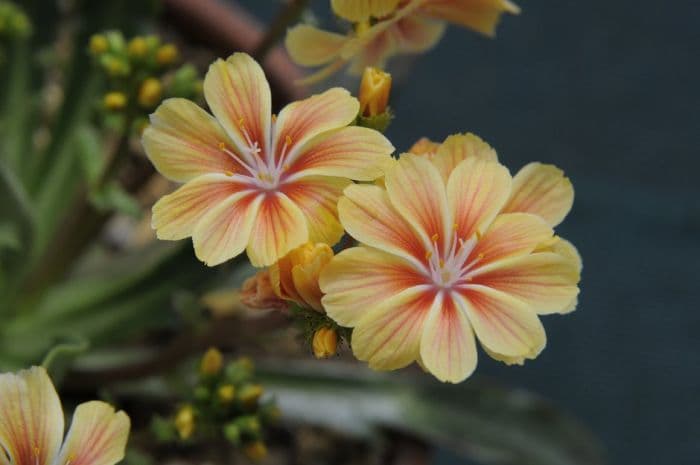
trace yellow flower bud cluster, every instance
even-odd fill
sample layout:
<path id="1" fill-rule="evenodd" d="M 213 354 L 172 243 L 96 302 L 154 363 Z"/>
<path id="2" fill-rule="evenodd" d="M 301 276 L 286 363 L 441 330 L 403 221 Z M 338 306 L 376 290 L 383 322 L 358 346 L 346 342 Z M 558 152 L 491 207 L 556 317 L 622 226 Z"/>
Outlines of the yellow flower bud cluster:
<path id="1" fill-rule="evenodd" d="M 24 11 L 12 2 L 0 1 L 0 38 L 17 39 L 23 39 L 29 37 L 32 32 L 32 25 L 28 17 Z"/>
<path id="2" fill-rule="evenodd" d="M 217 348 L 210 348 L 199 361 L 197 384 L 193 387 L 191 395 L 171 419 L 156 418 L 153 423 L 154 434 L 163 442 L 183 441 L 192 442 L 207 440 L 223 436 L 252 460 L 258 460 L 264 457 L 266 452 L 263 435 L 265 427 L 273 423 L 279 416 L 279 411 L 273 401 L 264 399 L 264 387 L 254 379 L 254 365 L 249 358 L 241 358 L 226 364 L 223 354 Z"/>
<path id="3" fill-rule="evenodd" d="M 88 51 L 93 58 L 96 66 L 105 76 L 109 86 L 102 98 L 102 106 L 106 111 L 129 113 L 135 120 L 134 129 L 138 131 L 144 126 L 145 116 L 156 107 L 164 98 L 173 97 L 196 99 L 201 95 L 201 80 L 196 69 L 191 64 L 185 64 L 174 70 L 174 66 L 180 61 L 180 52 L 174 44 L 164 43 L 156 36 L 136 36 L 127 41 L 121 32 L 109 31 L 93 35 L 89 40 Z"/>

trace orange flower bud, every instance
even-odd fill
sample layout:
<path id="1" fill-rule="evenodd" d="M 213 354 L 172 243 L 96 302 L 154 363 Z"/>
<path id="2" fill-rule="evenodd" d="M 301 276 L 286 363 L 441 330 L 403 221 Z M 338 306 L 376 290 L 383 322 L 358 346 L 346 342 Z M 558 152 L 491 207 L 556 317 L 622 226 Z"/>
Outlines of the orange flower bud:
<path id="1" fill-rule="evenodd" d="M 265 270 L 259 272 L 255 275 L 244 282 L 241 291 L 241 302 L 248 307 L 256 309 L 281 309 L 286 308 L 287 304 L 282 300 L 278 296 L 273 289 L 269 270 Z"/>
<path id="2" fill-rule="evenodd" d="M 321 359 L 330 357 L 336 354 L 337 350 L 337 344 L 338 338 L 337 333 L 334 329 L 327 327 L 322 327 L 315 332 L 312 343 L 312 347 L 315 357 Z"/>
<path id="3" fill-rule="evenodd" d="M 392 81 L 391 75 L 381 70 L 371 67 L 367 67 L 364 71 L 360 87 L 359 98 L 361 110 L 361 114 L 368 117 L 383 114 L 386 110 L 388 103 Z"/>
<path id="4" fill-rule="evenodd" d="M 334 255 L 332 249 L 325 243 L 312 244 L 308 243 L 293 250 L 274 265 L 270 267 L 270 276 L 274 292 L 281 298 L 295 302 L 299 305 L 323 312 L 321 301 L 322 293 L 319 287 L 318 281 L 321 272 Z"/>

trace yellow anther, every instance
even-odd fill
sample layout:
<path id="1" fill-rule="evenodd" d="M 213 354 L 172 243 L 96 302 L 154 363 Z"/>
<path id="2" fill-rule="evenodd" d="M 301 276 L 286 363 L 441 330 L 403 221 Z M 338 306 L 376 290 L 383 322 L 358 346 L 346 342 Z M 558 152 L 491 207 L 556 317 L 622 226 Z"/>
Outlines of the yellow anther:
<path id="1" fill-rule="evenodd" d="M 33 448 L 33 452 L 36 457 L 39 457 L 40 455 L 40 448 L 35 445 Z"/>
<path id="2" fill-rule="evenodd" d="M 288 170 L 290 168 L 290 164 L 289 163 L 285 163 L 283 166 L 284 171 L 285 170 Z"/>
<path id="3" fill-rule="evenodd" d="M 224 171 L 224 174 L 229 177 L 234 176 L 234 173 L 230 171 Z"/>
<path id="4" fill-rule="evenodd" d="M 483 236 L 483 234 L 479 231 L 478 230 L 475 232 L 477 239 L 477 240 L 481 240 Z"/>
<path id="5" fill-rule="evenodd" d="M 439 238 L 439 234 L 436 233 L 432 235 L 431 239 L 433 242 L 437 242 Z"/>
<path id="6" fill-rule="evenodd" d="M 477 256 L 478 259 L 480 260 L 484 258 L 484 254 L 483 253 L 479 253 Z"/>
<path id="7" fill-rule="evenodd" d="M 439 259 L 439 265 L 441 268 L 444 267 L 445 263 L 443 259 Z"/>
<path id="8" fill-rule="evenodd" d="M 245 119 L 242 117 L 241 117 L 238 122 L 240 128 L 244 129 L 245 127 Z"/>
<path id="9" fill-rule="evenodd" d="M 458 228 L 458 224 L 457 223 L 453 223 L 452 229 L 455 230 L 459 229 Z"/>
<path id="10" fill-rule="evenodd" d="M 432 257 L 433 253 L 432 251 L 426 251 L 425 255 L 425 259 L 428 260 Z"/>
<path id="11" fill-rule="evenodd" d="M 226 146 L 224 142 L 219 142 L 218 146 L 220 150 L 224 151 L 226 150 Z"/>
<path id="12" fill-rule="evenodd" d="M 276 123 L 277 119 L 277 115 L 276 114 L 272 114 L 271 119 L 273 123 Z"/>
<path id="13" fill-rule="evenodd" d="M 288 145 L 288 146 L 292 144 L 292 139 L 288 134 L 285 138 L 285 144 Z"/>

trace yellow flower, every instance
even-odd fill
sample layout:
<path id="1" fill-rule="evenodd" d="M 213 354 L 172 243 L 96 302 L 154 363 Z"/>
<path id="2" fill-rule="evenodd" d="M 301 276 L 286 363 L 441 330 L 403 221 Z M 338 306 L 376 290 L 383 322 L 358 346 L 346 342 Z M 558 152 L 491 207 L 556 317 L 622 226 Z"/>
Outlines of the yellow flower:
<path id="1" fill-rule="evenodd" d="M 142 58 L 146 56 L 149 50 L 148 43 L 144 37 L 137 36 L 130 40 L 127 47 L 127 51 L 129 56 L 135 58 Z"/>
<path id="2" fill-rule="evenodd" d="M 337 200 L 351 179 L 369 181 L 381 176 L 385 165 L 391 162 L 392 144 L 378 132 L 362 127 L 345 127 L 355 119 L 360 105 L 345 89 L 336 88 L 286 106 L 276 118 L 272 118 L 270 89 L 260 66 L 249 55 L 238 53 L 225 60 L 218 60 L 211 65 L 204 81 L 204 96 L 215 118 L 191 102 L 183 99 L 169 99 L 163 102 L 151 117 L 151 125 L 143 132 L 143 143 L 147 154 L 157 169 L 169 179 L 186 184 L 154 205 L 152 223 L 160 239 L 177 240 L 192 236 L 196 256 L 212 267 L 246 251 L 252 264 L 259 267 L 271 265 L 295 248 L 308 241 L 335 244 L 344 232 L 337 218 Z"/>
<path id="3" fill-rule="evenodd" d="M 299 82 L 310 83 L 324 79 L 350 63 L 350 74 L 360 74 L 366 66 L 384 68 L 387 59 L 398 54 L 413 54 L 426 52 L 438 43 L 444 33 L 447 22 L 467 27 L 488 36 L 493 36 L 501 14 L 505 12 L 513 14 L 519 13 L 519 8 L 508 0 L 404 0 L 391 7 L 392 1 L 372 0 L 340 0 L 333 3 L 336 13 L 357 23 L 354 29 L 347 35 L 329 32 L 303 24 L 290 29 L 285 40 L 286 47 L 292 59 L 300 65 L 309 67 L 324 66 L 320 70 Z M 370 16 L 381 18 L 371 25 L 366 19 Z"/>
<path id="4" fill-rule="evenodd" d="M 101 34 L 95 34 L 90 38 L 89 45 L 89 51 L 94 55 L 99 55 L 107 51 L 109 47 L 109 44 L 105 36 Z"/>
<path id="5" fill-rule="evenodd" d="M 163 66 L 173 64 L 178 58 L 179 52 L 176 46 L 172 44 L 165 44 L 158 48 L 155 57 L 158 64 Z"/>
<path id="6" fill-rule="evenodd" d="M 514 177 L 497 161 L 494 150 L 474 135 L 449 136 L 432 157 L 405 153 L 385 176 L 385 190 L 375 185 L 353 185 L 346 188 L 338 204 L 343 227 L 362 245 L 338 253 L 321 274 L 320 285 L 325 294 L 322 302 L 327 314 L 342 326 L 353 327 L 352 347 L 357 358 L 380 370 L 397 369 L 417 361 L 441 381 L 458 382 L 470 376 L 477 364 L 475 336 L 492 357 L 514 364 L 537 356 L 546 344 L 545 332 L 537 315 L 568 312 L 579 291 L 580 261 L 573 245 L 557 246 L 561 239 L 554 240 L 552 228 L 566 216 L 573 201 L 573 189 L 560 170 L 548 165 L 530 164 Z"/>
<path id="7" fill-rule="evenodd" d="M 399 4 L 399 0 L 331 0 L 331 5 L 334 12 L 339 16 L 350 21 L 357 22 L 366 21 L 372 18 L 380 18 L 389 15 L 395 11 Z"/>
<path id="8" fill-rule="evenodd" d="M 376 68 L 369 67 L 364 70 L 359 92 L 360 112 L 365 116 L 374 116 L 379 115 L 385 112 L 387 107 L 392 83 L 392 79 L 390 74 Z"/>
<path id="9" fill-rule="evenodd" d="M 333 257 L 333 250 L 326 243 L 306 243 L 289 253 L 270 268 L 270 276 L 274 292 L 281 298 L 295 302 L 299 305 L 323 312 L 321 301 L 322 294 L 318 284 L 319 277 L 323 269 Z"/>
<path id="10" fill-rule="evenodd" d="M 312 342 L 312 347 L 315 357 L 320 359 L 334 356 L 337 352 L 337 346 L 338 336 L 335 329 L 327 327 L 323 327 L 315 331 Z"/>
<path id="11" fill-rule="evenodd" d="M 217 391 L 217 395 L 220 402 L 224 404 L 228 404 L 232 402 L 235 398 L 236 391 L 235 387 L 231 384 L 226 384 L 219 387 Z"/>
<path id="12" fill-rule="evenodd" d="M 287 305 L 277 294 L 274 289 L 272 284 L 269 270 L 264 270 L 257 273 L 253 276 L 247 279 L 242 285 L 240 297 L 242 303 L 248 307 L 255 309 L 267 310 L 270 309 L 285 309 Z"/>
<path id="13" fill-rule="evenodd" d="M 87 402 L 78 406 L 74 413 L 70 429 L 64 440 L 64 416 L 59 398 L 51 381 L 43 367 L 34 367 L 16 374 L 8 373 L 0 374 L 0 463 L 9 463 L 15 465 L 47 465 L 67 463 L 113 465 L 123 459 L 130 428 L 130 418 L 123 412 L 117 412 L 107 403 L 96 401 Z"/>

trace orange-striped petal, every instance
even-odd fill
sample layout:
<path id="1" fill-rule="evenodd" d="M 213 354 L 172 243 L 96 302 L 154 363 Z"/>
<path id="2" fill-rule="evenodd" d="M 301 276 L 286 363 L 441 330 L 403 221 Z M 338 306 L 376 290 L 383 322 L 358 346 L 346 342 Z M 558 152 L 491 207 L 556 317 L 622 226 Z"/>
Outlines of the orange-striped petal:
<path id="1" fill-rule="evenodd" d="M 540 244 L 552 238 L 554 232 L 539 216 L 523 213 L 499 214 L 494 221 L 477 243 L 470 255 L 478 259 L 481 266 L 511 257 L 529 254 Z"/>
<path id="2" fill-rule="evenodd" d="M 544 329 L 537 315 L 528 305 L 505 293 L 481 285 L 471 285 L 467 291 L 462 293 L 465 304 L 464 308 L 480 342 L 491 351 L 505 356 L 535 358 L 544 347 L 546 340 Z"/>
<path id="3" fill-rule="evenodd" d="M 180 182 L 185 182 L 201 174 L 212 173 L 239 172 L 241 167 L 235 159 L 221 150 L 220 144 L 231 145 L 229 138 L 216 120 L 204 110 L 189 100 L 177 98 L 172 98 L 164 101 L 150 117 L 151 124 L 143 131 L 142 141 L 146 154 L 159 172 L 169 179 Z"/>
<path id="4" fill-rule="evenodd" d="M 208 211 L 198 222 L 195 227 L 192 235 L 195 253 L 198 258 L 209 266 L 214 266 L 222 263 L 242 253 L 251 238 L 251 231 L 264 195 L 249 191 L 242 191 L 230 196 Z"/>
<path id="5" fill-rule="evenodd" d="M 368 245 L 403 257 L 414 262 L 421 263 L 424 259 L 426 250 L 418 235 L 401 215 L 393 207 L 385 190 L 377 186 L 353 184 L 347 187 L 338 203 L 339 216 L 342 224 L 348 233 L 357 240 Z"/>
<path id="6" fill-rule="evenodd" d="M 57 455 L 63 438 L 64 420 L 60 401 L 52 383 L 44 369 L 39 366 L 15 374 L 11 373 L 0 374 L 0 455 L 7 454 L 12 465 L 22 465 L 51 464 Z"/>
<path id="7" fill-rule="evenodd" d="M 502 13 L 518 14 L 520 10 L 515 4 L 508 0 L 426 0 L 421 11 L 433 17 L 471 28 L 476 31 L 488 36 L 493 36 Z"/>
<path id="8" fill-rule="evenodd" d="M 453 170 L 459 163 L 468 158 L 476 158 L 491 161 L 498 161 L 496 152 L 492 147 L 477 136 L 471 133 L 459 134 L 448 136 L 443 143 L 439 145 L 432 160 L 446 182 Z"/>
<path id="9" fill-rule="evenodd" d="M 339 176 L 351 179 L 363 181 L 369 181 L 381 177 L 392 163 L 390 155 L 394 150 L 393 145 L 379 132 L 372 129 L 355 126 L 349 126 L 322 136 L 310 142 L 304 147 L 292 169 L 296 173 L 294 177 L 312 175 Z"/>
<path id="10" fill-rule="evenodd" d="M 445 190 L 445 185 L 438 172 L 427 158 L 411 154 L 404 154 L 386 175 L 385 180 L 387 192 L 393 206 L 415 229 L 427 244 L 435 242 L 446 247 L 451 244 L 452 236 L 451 220 L 449 215 Z"/>
<path id="11" fill-rule="evenodd" d="M 285 195 L 279 192 L 271 192 L 264 195 L 250 235 L 250 239 L 247 248 L 247 253 L 252 265 L 257 267 L 268 266 L 272 265 L 293 249 L 308 241 L 309 236 L 306 218 L 301 209 L 297 206 Z"/>
<path id="12" fill-rule="evenodd" d="M 439 380 L 445 382 L 457 383 L 462 381 L 472 374 L 477 364 L 477 354 L 473 331 L 463 309 L 459 305 L 454 293 L 440 293 L 425 323 L 424 330 L 420 344 L 420 356 L 422 365 Z"/>
<path id="13" fill-rule="evenodd" d="M 252 162 L 258 148 L 262 154 L 269 150 L 271 111 L 271 98 L 270 89 L 262 69 L 256 61 L 245 53 L 235 53 L 225 61 L 220 59 L 211 64 L 205 77 L 203 87 L 205 99 L 214 115 L 236 145 L 238 153 L 252 166 L 256 165 Z"/>
<path id="14" fill-rule="evenodd" d="M 306 24 L 300 24 L 288 30 L 285 39 L 285 45 L 288 52 L 293 61 L 302 66 L 319 66 L 330 62 L 339 56 L 341 51 L 349 39 L 347 36 L 322 30 Z"/>
<path id="15" fill-rule="evenodd" d="M 399 4 L 399 0 L 331 0 L 331 5 L 335 14 L 349 21 L 356 22 L 366 21 L 372 17 L 379 18 L 386 16 L 394 12 Z"/>
<path id="16" fill-rule="evenodd" d="M 479 284 L 503 292 L 519 299 L 529 305 L 532 310 L 539 314 L 560 313 L 566 311 L 578 294 L 579 290 L 577 285 L 580 275 L 575 262 L 569 258 L 555 253 L 544 252 L 500 261 L 476 270 L 471 280 L 475 284 Z"/>
<path id="17" fill-rule="evenodd" d="M 398 50 L 405 53 L 420 53 L 425 52 L 433 48 L 441 39 L 446 29 L 446 23 L 418 15 L 409 15 L 399 20 L 392 26 L 390 30 Z"/>
<path id="18" fill-rule="evenodd" d="M 580 275 L 583 266 L 581 257 L 576 247 L 570 241 L 557 236 L 544 247 L 536 250 L 537 251 L 549 251 L 562 256 L 569 260 L 578 274 Z M 575 310 L 578 304 L 578 295 L 572 301 L 556 313 L 569 313 Z"/>
<path id="19" fill-rule="evenodd" d="M 280 190 L 289 197 L 301 210 L 306 218 L 309 236 L 309 241 L 314 243 L 319 242 L 334 245 L 339 241 L 345 231 L 339 221 L 337 207 L 338 200 L 342 195 L 344 189 L 351 183 L 348 179 L 324 176 L 311 176 L 283 186 Z"/>
<path id="20" fill-rule="evenodd" d="M 304 145 L 314 138 L 328 131 L 340 128 L 348 125 L 355 119 L 359 111 L 359 101 L 346 90 L 341 88 L 332 88 L 320 94 L 312 96 L 304 100 L 291 103 L 281 110 L 274 126 L 273 140 L 275 145 L 275 159 L 278 160 L 285 155 L 285 164 L 294 165 L 298 159 L 302 158 L 305 151 Z"/>
<path id="21" fill-rule="evenodd" d="M 561 223 L 572 207 L 574 196 L 573 186 L 568 178 L 564 176 L 563 171 L 553 165 L 535 162 L 527 165 L 518 172 L 513 179 L 513 189 L 510 199 L 504 208 L 504 212 L 524 212 L 538 215 L 545 219 L 552 227 Z"/>
<path id="22" fill-rule="evenodd" d="M 156 231 L 158 238 L 164 240 L 178 240 L 191 236 L 198 222 L 206 213 L 232 195 L 243 190 L 245 186 L 235 181 L 227 175 L 210 173 L 202 175 L 190 181 L 172 193 L 164 196 L 154 205 L 151 224 Z"/>
<path id="23" fill-rule="evenodd" d="M 366 312 L 354 328 L 352 338 L 352 346 L 354 355 L 360 360 L 367 361 L 370 367 L 376 370 L 391 370 L 401 368 L 411 363 L 417 359 L 421 350 L 421 338 L 425 321 L 436 298 L 436 293 L 425 285 L 408 289 L 390 299 L 382 301 L 379 305 Z"/>
<path id="24" fill-rule="evenodd" d="M 103 402 L 93 401 L 79 405 L 73 416 L 72 424 L 67 436 L 57 464 L 82 465 L 113 465 L 123 460 L 130 428 L 130 419 L 123 411 L 115 412 L 114 408 Z"/>
<path id="25" fill-rule="evenodd" d="M 322 272 L 319 282 L 321 289 L 325 294 L 322 303 L 328 315 L 341 325 L 351 327 L 356 325 L 364 315 L 382 302 L 386 301 L 408 288 L 425 283 L 425 278 L 404 260 L 394 255 L 369 247 L 355 247 L 344 250 L 334 257 Z"/>
<path id="26" fill-rule="evenodd" d="M 476 232 L 481 232 L 489 226 L 504 205 L 510 193 L 511 179 L 507 169 L 498 163 L 474 157 L 469 157 L 457 165 L 450 175 L 447 186 L 447 196 L 450 210 L 453 214 L 456 232 L 461 239 L 470 239 Z"/>

